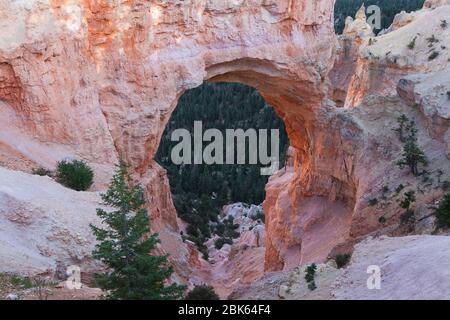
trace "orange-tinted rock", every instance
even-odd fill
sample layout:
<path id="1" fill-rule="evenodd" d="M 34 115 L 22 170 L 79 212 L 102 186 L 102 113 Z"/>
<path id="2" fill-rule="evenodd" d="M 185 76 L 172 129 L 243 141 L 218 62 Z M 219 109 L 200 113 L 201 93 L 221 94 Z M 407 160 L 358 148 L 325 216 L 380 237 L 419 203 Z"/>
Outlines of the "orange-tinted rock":
<path id="1" fill-rule="evenodd" d="M 205 81 L 239 81 L 256 87 L 286 121 L 293 146 L 309 155 L 309 142 L 305 133 L 311 132 L 316 111 L 321 106 L 326 90 L 326 75 L 331 66 L 334 44 L 332 0 L 313 1 L 297 0 L 244 2 L 222 1 L 202 1 L 164 2 L 136 0 L 123 2 L 76 0 L 32 0 L 25 3 L 0 1 L 0 74 L 5 83 L 0 90 L 0 97 L 7 105 L 0 110 L 0 118 L 9 119 L 0 138 L 3 150 L 8 150 L 19 160 L 27 159 L 27 169 L 33 166 L 53 167 L 56 161 L 66 157 L 79 157 L 109 173 L 120 156 L 133 168 L 135 180 L 144 184 L 154 228 L 161 233 L 162 245 L 176 260 L 188 263 L 190 254 L 181 241 L 165 172 L 152 160 L 165 126 L 181 94 Z M 99 188 L 109 181 L 106 175 L 97 175 Z M 10 159 L 6 165 L 13 167 Z"/>
<path id="2" fill-rule="evenodd" d="M 378 219 L 389 211 L 388 225 L 397 223 L 401 212 L 395 200 L 385 208 L 369 208 L 367 200 L 378 195 L 384 183 L 394 190 L 399 181 L 407 180 L 411 187 L 419 185 L 395 165 L 401 154 L 401 145 L 393 135 L 397 115 L 406 113 L 418 119 L 420 142 L 431 156 L 430 164 L 445 171 L 445 154 L 449 154 L 447 113 L 440 106 L 422 99 L 421 113 L 416 113 L 398 98 L 396 90 L 398 81 L 410 73 L 433 72 L 448 69 L 447 54 L 430 61 L 424 38 L 413 53 L 406 47 L 417 32 L 430 33 L 449 12 L 448 5 L 423 12 L 407 25 L 380 37 L 369 46 L 370 35 L 361 14 L 347 30 L 349 35 L 359 38 L 348 59 L 338 57 L 338 64 L 334 64 L 337 43 L 333 27 L 333 0 L 208 1 L 202 0 L 179 1 L 31 0 L 26 1 L 0 1 L 0 162 L 6 166 L 26 170 L 36 166 L 53 167 L 57 161 L 69 156 L 87 160 L 96 170 L 96 190 L 104 188 L 115 163 L 121 158 L 131 166 L 135 180 L 144 184 L 153 229 L 160 233 L 163 251 L 170 254 L 180 277 L 186 280 L 190 275 L 189 265 L 198 259 L 182 241 L 166 175 L 153 159 L 166 123 L 184 91 L 199 85 L 204 81 L 235 81 L 254 86 L 285 122 L 295 158 L 292 168 L 272 178 L 264 206 L 267 220 L 265 269 L 275 270 L 325 258 L 334 246 L 383 228 Z M 330 88 L 343 105 L 347 108 L 338 108 L 327 99 Z M 440 86 L 433 86 L 425 95 L 432 96 L 445 92 Z M 441 31 L 442 43 L 448 40 L 448 31 Z M 437 132 L 429 126 L 435 123 L 439 124 Z M 334 67 L 335 77 L 327 77 Z"/>

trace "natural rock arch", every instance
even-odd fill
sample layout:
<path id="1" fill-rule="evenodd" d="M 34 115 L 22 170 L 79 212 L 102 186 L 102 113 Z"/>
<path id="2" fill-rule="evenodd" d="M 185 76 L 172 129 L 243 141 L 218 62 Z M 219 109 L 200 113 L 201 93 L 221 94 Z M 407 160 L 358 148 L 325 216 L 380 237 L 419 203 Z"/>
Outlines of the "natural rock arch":
<path id="1" fill-rule="evenodd" d="M 177 222 L 165 174 L 153 159 L 165 125 L 183 92 L 206 81 L 225 81 L 240 82 L 257 88 L 285 122 L 291 143 L 296 150 L 295 173 L 268 191 L 268 246 L 266 270 L 285 268 L 313 258 L 310 250 L 304 243 L 299 202 L 303 202 L 320 220 L 335 200 L 342 203 L 342 227 L 317 255 L 322 258 L 338 240 L 342 240 L 349 234 L 347 226 L 355 199 L 356 185 L 353 176 L 353 134 L 359 129 L 333 114 L 334 106 L 327 102 L 327 75 L 333 65 L 335 40 L 333 25 L 333 0 L 263 0 L 255 1 L 193 0 L 189 1 L 137 0 L 127 2 L 99 0 L 95 1 L 33 0 L 23 4 L 1 2 L 2 10 L 10 13 L 0 24 L 4 31 L 0 40 L 0 75 L 14 84 L 0 91 L 0 98 L 5 104 L 3 111 L 13 120 L 8 123 L 11 129 L 20 128 L 20 137 L 30 146 L 26 151 L 14 150 L 22 157 L 33 163 L 49 166 L 64 156 L 76 156 L 86 159 L 96 167 L 97 172 L 108 172 L 120 156 L 133 167 L 137 180 L 145 185 L 154 229 L 170 231 L 161 234 L 164 248 L 177 260 L 186 262 L 186 252 L 178 248 L 182 243 L 170 238 L 177 232 Z M 323 199 L 323 204 L 311 204 L 309 199 Z M 8 38 L 8 29 L 16 35 L 15 42 Z M 47 152 L 53 148 L 59 152 Z"/>

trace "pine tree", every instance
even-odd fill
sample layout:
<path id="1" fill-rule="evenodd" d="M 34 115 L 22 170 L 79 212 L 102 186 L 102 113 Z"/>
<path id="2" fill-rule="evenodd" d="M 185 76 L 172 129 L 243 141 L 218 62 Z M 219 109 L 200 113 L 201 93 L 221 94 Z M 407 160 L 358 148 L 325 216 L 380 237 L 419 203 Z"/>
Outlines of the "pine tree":
<path id="1" fill-rule="evenodd" d="M 436 209 L 435 214 L 437 219 L 436 223 L 438 229 L 445 229 L 450 228 L 450 194 L 446 194 L 440 203 L 438 208 Z"/>
<path id="2" fill-rule="evenodd" d="M 108 267 L 108 272 L 96 275 L 96 280 L 100 288 L 107 290 L 109 299 L 132 300 L 165 300 L 181 298 L 185 288 L 176 284 L 167 285 L 167 281 L 173 272 L 172 268 L 168 264 L 167 256 L 151 255 L 159 242 L 157 234 L 149 234 L 149 218 L 144 203 L 143 189 L 139 186 L 130 186 L 130 178 L 126 165 L 122 162 L 117 166 L 117 170 L 107 191 L 102 197 L 105 204 L 118 209 L 116 211 L 108 212 L 102 209 L 97 209 L 97 214 L 108 228 L 104 229 L 91 225 L 94 234 L 99 242 L 93 252 L 93 257 L 102 262 Z"/>
<path id="3" fill-rule="evenodd" d="M 413 122 L 412 122 L 409 129 L 409 134 L 405 141 L 403 148 L 403 159 L 397 163 L 402 168 L 403 166 L 407 166 L 410 168 L 410 172 L 414 175 L 418 177 L 419 173 L 418 167 L 420 163 L 425 166 L 429 163 L 428 162 L 425 154 L 418 144 L 417 134 L 417 130 Z"/>

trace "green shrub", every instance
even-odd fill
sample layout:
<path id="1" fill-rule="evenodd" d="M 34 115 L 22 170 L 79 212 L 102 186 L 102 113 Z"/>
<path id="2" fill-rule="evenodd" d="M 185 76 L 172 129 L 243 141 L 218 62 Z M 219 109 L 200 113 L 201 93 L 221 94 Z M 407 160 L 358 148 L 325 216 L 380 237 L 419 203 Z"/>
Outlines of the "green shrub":
<path id="1" fill-rule="evenodd" d="M 448 22 L 445 20 L 441 20 L 441 24 L 440 25 L 442 29 L 446 29 L 448 26 Z"/>
<path id="2" fill-rule="evenodd" d="M 403 115 L 398 119 L 400 126 L 398 129 L 395 129 L 399 134 L 400 141 L 403 142 L 403 158 L 396 163 L 402 170 L 404 166 L 409 167 L 410 171 L 413 175 L 417 176 L 419 175 L 419 171 L 418 167 L 420 164 L 424 166 L 428 166 L 428 161 L 424 151 L 420 148 L 417 135 L 418 131 L 415 126 L 414 121 L 409 121 L 409 119 Z"/>
<path id="3" fill-rule="evenodd" d="M 77 191 L 86 191 L 93 184 L 93 180 L 94 174 L 91 168 L 83 161 L 76 160 L 70 161 L 64 160 L 59 162 L 58 163 L 57 168 L 56 175 L 58 182 L 67 187 Z"/>
<path id="4" fill-rule="evenodd" d="M 405 211 L 401 216 L 400 219 L 400 223 L 402 224 L 406 224 L 410 223 L 414 221 L 414 211 L 411 207 L 412 205 L 416 200 L 415 192 L 413 191 L 409 191 L 405 193 L 404 198 L 400 203 L 400 207 L 406 210 Z"/>
<path id="5" fill-rule="evenodd" d="M 417 37 L 418 36 L 414 37 L 408 45 L 408 48 L 412 50 L 413 48 L 414 50 L 416 43 Z"/>
<path id="6" fill-rule="evenodd" d="M 315 276 L 317 268 L 316 264 L 313 263 L 306 268 L 306 272 L 305 279 L 308 284 L 308 288 L 312 291 L 316 289 L 317 288 L 315 282 Z"/>
<path id="7" fill-rule="evenodd" d="M 372 207 L 377 205 L 379 201 L 378 200 L 377 198 L 373 198 L 368 201 L 369 206 L 370 206 Z"/>
<path id="8" fill-rule="evenodd" d="M 199 237 L 200 234 L 198 228 L 196 228 L 196 227 L 192 225 L 188 225 L 186 231 L 188 235 L 195 237 Z"/>
<path id="9" fill-rule="evenodd" d="M 444 196 L 435 212 L 435 215 L 437 219 L 436 224 L 438 229 L 446 229 L 450 228 L 450 194 L 448 194 Z"/>
<path id="10" fill-rule="evenodd" d="M 33 169 L 32 173 L 35 175 L 43 176 L 47 176 L 51 177 L 53 175 L 52 171 L 42 167 L 38 167 L 38 168 Z"/>
<path id="11" fill-rule="evenodd" d="M 347 265 L 350 262 L 351 256 L 350 254 L 338 254 L 335 259 L 337 266 L 340 269 Z"/>
<path id="12" fill-rule="evenodd" d="M 259 212 L 256 216 L 256 220 L 261 221 L 261 223 L 265 223 L 265 216 L 264 212 Z"/>
<path id="13" fill-rule="evenodd" d="M 317 289 L 317 287 L 315 283 L 315 281 L 308 283 L 308 289 L 312 291 L 315 291 L 313 290 Z"/>
<path id="14" fill-rule="evenodd" d="M 441 189 L 445 191 L 446 191 L 450 189 L 450 181 L 443 181 L 441 184 Z"/>
<path id="15" fill-rule="evenodd" d="M 215 248 L 218 250 L 222 249 L 222 247 L 226 244 L 232 245 L 233 243 L 233 241 L 231 239 L 227 238 L 220 238 L 215 241 Z"/>
<path id="16" fill-rule="evenodd" d="M 215 229 L 215 233 L 219 236 L 223 236 L 223 235 L 225 231 L 225 225 L 223 223 L 219 222 L 216 226 Z"/>
<path id="17" fill-rule="evenodd" d="M 401 184 L 395 189 L 397 190 L 395 190 L 398 195 L 405 187 L 403 184 Z"/>
<path id="18" fill-rule="evenodd" d="M 411 210 L 411 206 L 416 200 L 415 192 L 413 191 L 409 191 L 405 193 L 404 198 L 400 203 L 400 207 L 408 211 Z"/>
<path id="19" fill-rule="evenodd" d="M 429 61 L 430 59 L 430 61 L 435 59 L 439 56 L 439 52 L 437 51 L 433 51 L 428 58 Z"/>
<path id="20" fill-rule="evenodd" d="M 33 283 L 31 279 L 27 277 L 12 276 L 10 279 L 10 283 L 14 286 L 19 288 L 28 289 L 33 288 Z"/>
<path id="21" fill-rule="evenodd" d="M 220 298 L 217 294 L 212 286 L 202 285 L 198 286 L 196 286 L 186 295 L 185 300 L 220 300 Z"/>
<path id="22" fill-rule="evenodd" d="M 400 217 L 400 223 L 403 225 L 408 224 L 414 221 L 414 211 L 412 210 L 406 210 Z"/>
<path id="23" fill-rule="evenodd" d="M 168 260 L 168 256 L 157 255 L 155 251 L 160 241 L 157 234 L 150 231 L 150 218 L 145 208 L 144 189 L 138 185 L 131 185 L 131 177 L 125 164 L 121 160 L 114 175 L 107 191 L 101 195 L 104 204 L 114 208 L 113 211 L 106 211 L 101 208 L 97 208 L 97 215 L 103 223 L 101 227 L 90 225 L 97 242 L 91 256 L 106 266 L 103 273 L 95 274 L 95 283 L 107 294 L 107 298 L 114 300 L 165 300 L 183 298 L 186 286 L 180 286 L 175 283 L 169 285 L 168 280 L 174 272 Z"/>
<path id="24" fill-rule="evenodd" d="M 381 224 L 385 224 L 386 222 L 386 218 L 384 216 L 380 216 L 382 217 L 379 217 L 378 222 Z"/>
<path id="25" fill-rule="evenodd" d="M 426 39 L 431 46 L 433 44 L 439 42 L 439 40 L 435 37 L 434 33 L 432 36 Z"/>

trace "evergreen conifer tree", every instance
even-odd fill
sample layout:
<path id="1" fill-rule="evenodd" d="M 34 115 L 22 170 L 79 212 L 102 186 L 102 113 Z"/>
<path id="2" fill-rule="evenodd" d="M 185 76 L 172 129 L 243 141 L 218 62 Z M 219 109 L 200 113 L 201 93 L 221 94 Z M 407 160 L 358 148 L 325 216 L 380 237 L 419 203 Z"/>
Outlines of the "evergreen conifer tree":
<path id="1" fill-rule="evenodd" d="M 425 166 L 429 163 L 428 162 L 425 154 L 418 144 L 417 134 L 417 130 L 414 125 L 414 122 L 409 129 L 409 135 L 406 137 L 403 148 L 403 159 L 398 162 L 399 167 L 407 166 L 410 168 L 410 172 L 417 177 L 419 175 L 419 171 L 418 167 L 420 163 Z"/>
<path id="2" fill-rule="evenodd" d="M 126 165 L 121 161 L 106 193 L 102 195 L 104 203 L 117 209 L 116 211 L 109 212 L 102 209 L 97 209 L 97 214 L 107 228 L 102 228 L 91 225 L 92 230 L 98 241 L 93 254 L 94 258 L 101 261 L 109 268 L 107 272 L 95 275 L 98 286 L 107 291 L 109 299 L 132 300 L 165 300 L 182 298 L 185 288 L 176 284 L 167 285 L 167 281 L 173 272 L 172 268 L 168 264 L 167 256 L 159 256 L 151 254 L 159 242 L 157 234 L 150 234 L 149 219 L 144 203 L 143 189 L 139 186 L 130 186 L 131 180 Z"/>

